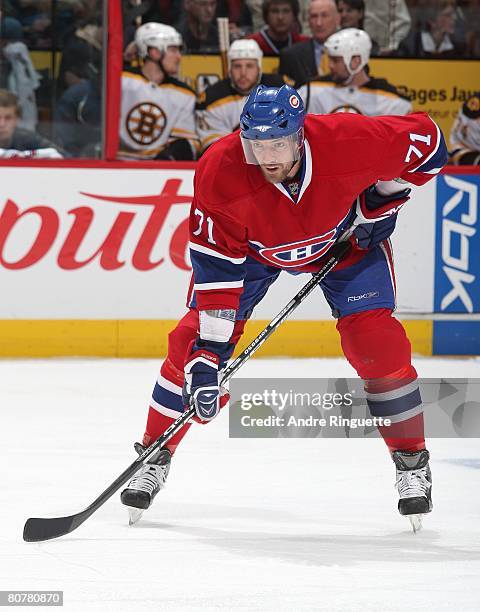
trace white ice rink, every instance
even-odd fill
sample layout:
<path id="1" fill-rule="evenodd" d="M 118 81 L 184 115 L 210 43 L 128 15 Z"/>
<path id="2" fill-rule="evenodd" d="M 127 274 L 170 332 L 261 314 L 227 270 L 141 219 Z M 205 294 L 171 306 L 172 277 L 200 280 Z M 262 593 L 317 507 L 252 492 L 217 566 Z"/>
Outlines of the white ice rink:
<path id="1" fill-rule="evenodd" d="M 343 611 L 480 611 L 480 440 L 429 440 L 434 480 L 434 512 L 424 520 L 424 530 L 414 536 L 406 519 L 398 515 L 393 466 L 382 440 L 288 439 L 228 439 L 228 414 L 224 413 L 210 425 L 193 427 L 174 458 L 167 486 L 137 526 L 128 528 L 126 511 L 116 495 L 71 535 L 43 543 L 23 543 L 22 528 L 28 516 L 56 516 L 78 512 L 90 503 L 134 459 L 133 440 L 140 440 L 144 430 L 145 408 L 160 363 L 149 360 L 0 360 L 1 451 L 0 590 L 64 590 L 65 610 L 85 611 L 204 610 Z M 240 376 L 352 376 L 352 371 L 343 360 L 253 360 L 240 371 Z M 414 361 L 420 376 L 480 377 L 480 360 L 420 359 Z"/>

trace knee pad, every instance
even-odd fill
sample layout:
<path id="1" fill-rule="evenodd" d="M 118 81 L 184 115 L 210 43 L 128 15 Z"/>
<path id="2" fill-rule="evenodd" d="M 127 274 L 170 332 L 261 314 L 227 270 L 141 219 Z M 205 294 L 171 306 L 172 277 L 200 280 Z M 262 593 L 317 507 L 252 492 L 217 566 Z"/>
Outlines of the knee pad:
<path id="1" fill-rule="evenodd" d="M 337 323 L 337 329 L 340 333 L 342 348 L 346 358 L 355 369 L 360 377 L 365 380 L 385 377 L 394 372 L 411 367 L 411 346 L 404 329 L 400 322 L 392 316 L 392 311 L 388 309 L 377 309 L 354 314 L 341 318 Z"/>

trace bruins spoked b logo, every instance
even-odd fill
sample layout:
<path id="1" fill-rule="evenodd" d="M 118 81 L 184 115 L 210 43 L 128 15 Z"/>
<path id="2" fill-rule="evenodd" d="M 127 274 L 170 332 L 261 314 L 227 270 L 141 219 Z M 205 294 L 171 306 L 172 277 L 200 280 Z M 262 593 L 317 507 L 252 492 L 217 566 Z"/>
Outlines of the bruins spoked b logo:
<path id="1" fill-rule="evenodd" d="M 131 109 L 126 118 L 126 128 L 129 135 L 137 144 L 144 145 L 150 145 L 160 138 L 166 126 L 166 116 L 161 107 L 151 102 L 142 102 Z"/>
<path id="2" fill-rule="evenodd" d="M 362 115 L 363 113 L 356 107 L 352 105 L 348 104 L 344 104 L 336 107 L 331 110 L 329 114 L 342 113 L 347 113 L 358 114 Z"/>

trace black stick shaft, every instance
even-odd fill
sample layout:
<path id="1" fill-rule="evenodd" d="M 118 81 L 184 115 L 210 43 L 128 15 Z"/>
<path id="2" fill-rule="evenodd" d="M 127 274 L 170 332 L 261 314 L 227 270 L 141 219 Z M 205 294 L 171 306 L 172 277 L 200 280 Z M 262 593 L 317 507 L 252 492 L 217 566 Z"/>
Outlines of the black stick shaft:
<path id="1" fill-rule="evenodd" d="M 96 499 L 86 509 L 79 513 L 71 516 L 48 519 L 38 518 L 29 518 L 25 524 L 23 537 L 25 541 L 41 541 L 58 537 L 69 533 L 78 527 L 97 510 L 125 483 L 138 471 L 145 461 L 166 445 L 171 438 L 195 415 L 195 408 L 191 406 L 177 418 L 157 440 L 150 446 Z M 293 311 L 302 303 L 318 284 L 343 257 L 347 254 L 351 247 L 350 242 L 341 242 L 332 247 L 329 258 L 322 267 L 308 282 L 230 365 L 226 367 L 222 375 L 221 384 L 225 384 L 258 349 Z"/>

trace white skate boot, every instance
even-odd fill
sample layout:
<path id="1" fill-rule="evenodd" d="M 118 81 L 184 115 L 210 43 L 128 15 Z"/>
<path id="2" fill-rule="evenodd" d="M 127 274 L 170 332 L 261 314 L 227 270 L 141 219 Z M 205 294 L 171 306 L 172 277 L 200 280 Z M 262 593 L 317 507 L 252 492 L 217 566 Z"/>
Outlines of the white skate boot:
<path id="1" fill-rule="evenodd" d="M 172 455 L 168 449 L 162 449 L 157 453 L 146 463 L 142 467 L 131 480 L 126 488 L 121 492 L 121 502 L 128 507 L 129 513 L 129 524 L 133 525 L 140 519 L 144 511 L 150 507 L 156 494 L 164 487 L 169 472 Z M 138 444 L 135 447 L 137 451 L 141 450 L 140 454 L 145 449 Z"/>
<path id="2" fill-rule="evenodd" d="M 395 451 L 391 454 L 396 467 L 396 486 L 398 490 L 400 498 L 398 504 L 399 513 L 408 517 L 415 533 L 421 528 L 422 520 L 423 516 L 431 511 L 433 507 L 431 495 L 432 485 L 432 477 L 428 461 L 430 457 L 426 449 L 416 452 Z"/>

